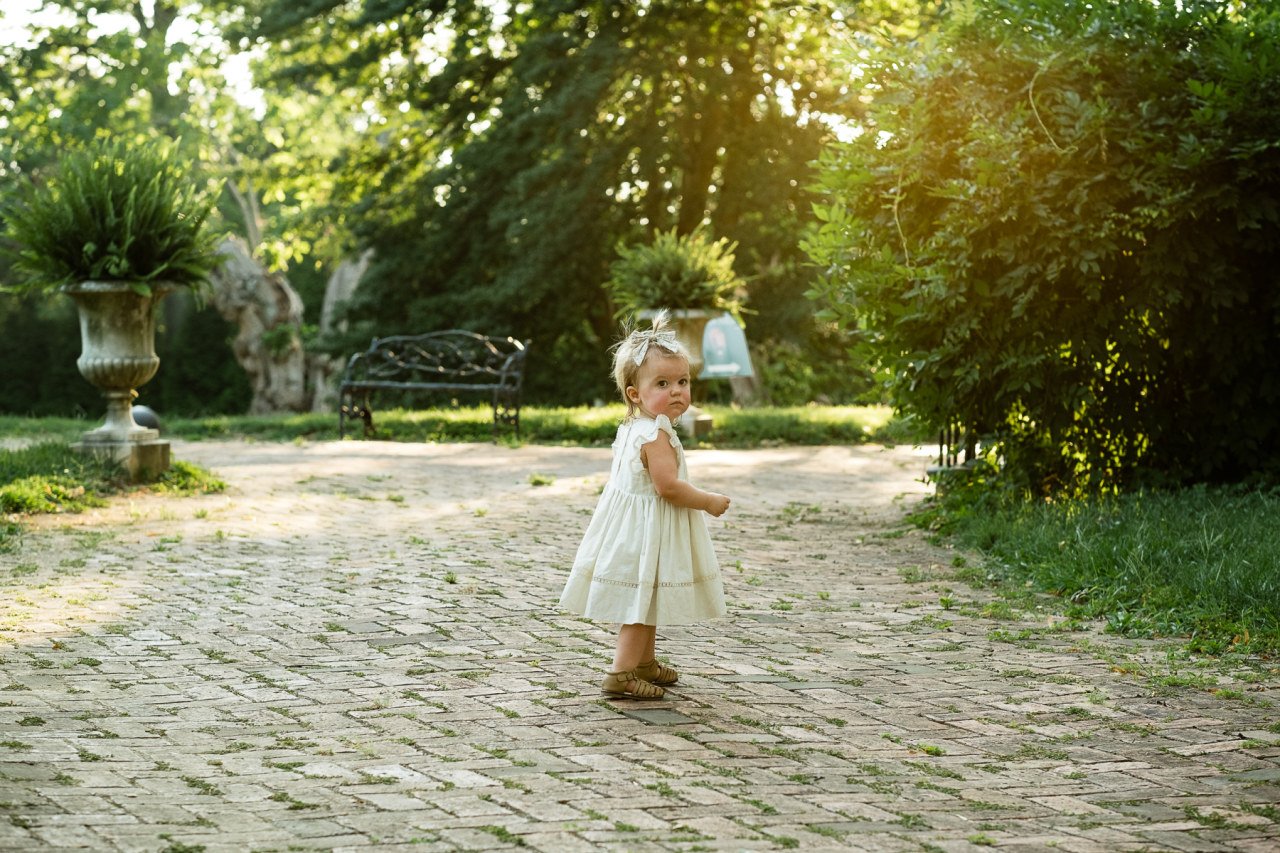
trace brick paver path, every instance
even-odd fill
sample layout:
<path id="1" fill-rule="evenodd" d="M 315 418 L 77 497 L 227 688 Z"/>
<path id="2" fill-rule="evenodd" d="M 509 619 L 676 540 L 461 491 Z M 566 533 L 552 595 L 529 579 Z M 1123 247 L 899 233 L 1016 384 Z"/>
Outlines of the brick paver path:
<path id="1" fill-rule="evenodd" d="M 715 624 L 662 631 L 663 650 L 682 678 L 664 703 L 607 702 L 595 691 L 612 646 L 611 630 L 559 614 L 553 606 L 608 467 L 607 449 L 354 443 L 290 444 L 180 443 L 174 454 L 212 468 L 232 484 L 227 494 L 183 499 L 140 495 L 79 516 L 42 520 L 0 564 L 0 848 L 123 850 L 766 850 L 1274 851 L 1280 849 L 1280 696 L 1274 662 L 1198 662 L 1159 642 L 1138 643 L 1064 625 L 1047 610 L 1015 609 L 953 578 L 962 559 L 902 525 L 902 513 L 923 493 L 921 452 L 870 447 L 691 452 L 695 480 L 735 496 L 732 511 L 711 526 L 723 559 L 731 616 Z"/>

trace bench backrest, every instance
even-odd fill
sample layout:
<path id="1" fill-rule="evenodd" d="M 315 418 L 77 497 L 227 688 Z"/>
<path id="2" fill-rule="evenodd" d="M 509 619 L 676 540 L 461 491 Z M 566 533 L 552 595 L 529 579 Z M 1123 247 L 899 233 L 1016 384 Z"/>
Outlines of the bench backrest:
<path id="1" fill-rule="evenodd" d="M 368 349 L 351 357 L 342 381 L 389 381 L 393 382 L 519 386 L 522 380 L 523 363 L 526 350 L 525 344 L 512 338 L 492 338 L 462 330 L 449 330 L 412 336 L 393 336 L 373 339 Z"/>

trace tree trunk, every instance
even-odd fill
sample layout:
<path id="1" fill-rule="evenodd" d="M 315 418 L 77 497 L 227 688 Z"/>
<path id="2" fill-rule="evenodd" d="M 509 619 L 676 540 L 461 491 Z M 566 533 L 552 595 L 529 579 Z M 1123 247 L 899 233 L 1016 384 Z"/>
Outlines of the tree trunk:
<path id="1" fill-rule="evenodd" d="M 366 249 L 355 259 L 345 259 L 339 263 L 327 282 L 321 310 L 320 323 L 321 334 L 336 330 L 345 331 L 346 325 L 345 321 L 340 322 L 336 319 L 339 308 L 352 297 L 373 259 L 373 249 Z"/>
<path id="2" fill-rule="evenodd" d="M 249 414 L 260 414 L 284 411 L 304 412 L 309 410 L 308 359 L 301 342 L 303 307 L 301 299 L 283 275 L 266 271 L 252 256 L 244 240 L 230 236 L 218 246 L 226 262 L 211 275 L 213 285 L 212 303 L 223 317 L 237 326 L 238 331 L 232 345 L 236 359 L 249 376 L 253 390 Z"/>
<path id="3" fill-rule="evenodd" d="M 365 250 L 355 259 L 346 259 L 340 263 L 327 281 L 320 319 L 320 331 L 322 335 L 336 329 L 340 331 L 345 330 L 346 321 L 337 321 L 336 317 L 339 307 L 353 295 L 373 258 L 373 250 Z M 313 390 L 311 410 L 315 412 L 336 411 L 338 404 L 338 396 L 333 377 L 345 367 L 342 359 L 313 353 L 310 363 L 310 385 Z"/>

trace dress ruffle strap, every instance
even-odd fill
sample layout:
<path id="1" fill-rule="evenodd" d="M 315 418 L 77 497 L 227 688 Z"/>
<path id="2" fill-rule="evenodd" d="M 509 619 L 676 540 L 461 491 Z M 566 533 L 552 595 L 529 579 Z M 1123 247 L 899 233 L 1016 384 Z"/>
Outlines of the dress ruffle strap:
<path id="1" fill-rule="evenodd" d="M 640 418 L 635 421 L 636 425 L 633 435 L 633 441 L 636 447 L 647 444 L 655 439 L 659 431 L 667 433 L 674 447 L 679 445 L 679 437 L 668 416 L 659 414 L 655 419 Z"/>
<path id="2" fill-rule="evenodd" d="M 656 419 L 638 418 L 634 420 L 628 441 L 634 453 L 630 455 L 631 468 L 633 472 L 643 471 L 643 464 L 640 459 L 639 448 L 655 440 L 659 432 L 665 432 L 669 436 L 671 444 L 680 452 L 682 448 L 679 438 L 669 418 L 665 415 L 658 415 Z"/>

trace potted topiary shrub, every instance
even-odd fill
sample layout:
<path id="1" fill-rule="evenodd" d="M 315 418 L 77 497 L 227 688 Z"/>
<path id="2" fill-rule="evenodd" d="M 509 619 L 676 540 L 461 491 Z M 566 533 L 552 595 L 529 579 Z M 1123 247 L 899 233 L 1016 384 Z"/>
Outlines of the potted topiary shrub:
<path id="1" fill-rule="evenodd" d="M 656 231 L 651 243 L 618 247 L 618 258 L 611 266 L 606 288 L 618 309 L 619 316 L 635 316 L 643 319 L 664 308 L 670 313 L 682 342 L 686 345 L 696 363 L 691 365 L 695 377 L 701 365 L 701 335 L 706 323 L 714 314 L 727 311 L 737 315 L 740 308 L 738 293 L 744 282 L 733 271 L 735 245 L 724 238 L 712 242 L 701 228 L 688 235 L 678 235 L 674 229 L 668 232 Z"/>
<path id="2" fill-rule="evenodd" d="M 668 232 L 656 231 L 651 243 L 618 247 L 618 258 L 611 266 L 606 288 L 618 309 L 618 315 L 647 319 L 664 309 L 669 312 L 678 337 L 690 355 L 691 375 L 696 378 L 703 367 L 702 340 L 707 322 L 717 314 L 727 311 L 738 317 L 741 308 L 739 297 L 744 282 L 733 270 L 735 244 L 724 238 L 714 241 L 700 228 L 687 235 L 678 235 L 674 229 Z M 692 407 L 681 421 L 686 432 L 697 435 L 711 429 L 711 419 Z"/>
<path id="3" fill-rule="evenodd" d="M 76 363 L 83 377 L 102 390 L 108 405 L 103 425 L 84 434 L 80 448 L 110 455 L 124 463 L 136 480 L 156 475 L 168 467 L 168 444 L 158 441 L 158 432 L 135 424 L 131 411 L 136 389 L 154 377 L 160 363 L 154 349 L 156 306 L 165 295 L 178 287 L 208 288 L 208 275 L 219 263 L 214 237 L 205 227 L 214 201 L 189 174 L 170 145 L 158 142 L 136 144 L 100 140 L 66 154 L 46 181 L 24 180 L 0 206 L 6 250 L 20 279 L 5 290 L 63 292 L 77 303 L 83 351 Z"/>

